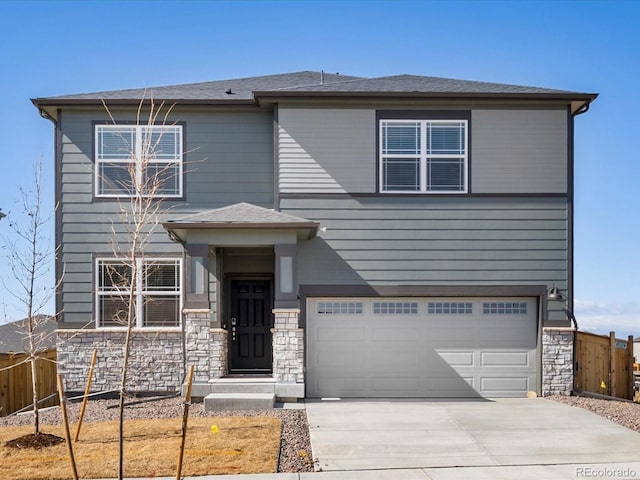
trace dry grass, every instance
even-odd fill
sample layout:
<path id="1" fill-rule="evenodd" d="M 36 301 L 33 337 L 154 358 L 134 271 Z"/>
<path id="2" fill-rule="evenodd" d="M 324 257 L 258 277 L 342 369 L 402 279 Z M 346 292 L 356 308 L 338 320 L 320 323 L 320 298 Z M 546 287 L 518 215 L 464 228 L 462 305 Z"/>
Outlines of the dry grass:
<path id="1" fill-rule="evenodd" d="M 210 474 L 271 473 L 276 472 L 279 452 L 281 424 L 278 419 L 266 417 L 210 417 L 190 419 L 183 463 L 182 476 L 193 476 Z M 125 423 L 125 477 L 140 477 L 175 476 L 181 433 L 181 418 L 165 420 L 132 420 Z M 50 480 L 67 479 L 71 477 L 71 469 L 65 443 L 41 450 L 7 448 L 5 442 L 31 432 L 32 426 L 0 428 L 0 479 L 10 471 L 10 478 L 17 480 Z M 117 476 L 118 456 L 117 421 L 95 423 L 84 423 L 79 442 L 73 444 L 79 474 L 81 478 L 112 478 Z M 44 432 L 64 437 L 63 426 L 44 426 Z M 212 431 L 212 425 L 218 425 L 218 434 Z M 70 430 L 75 434 L 75 425 Z"/>

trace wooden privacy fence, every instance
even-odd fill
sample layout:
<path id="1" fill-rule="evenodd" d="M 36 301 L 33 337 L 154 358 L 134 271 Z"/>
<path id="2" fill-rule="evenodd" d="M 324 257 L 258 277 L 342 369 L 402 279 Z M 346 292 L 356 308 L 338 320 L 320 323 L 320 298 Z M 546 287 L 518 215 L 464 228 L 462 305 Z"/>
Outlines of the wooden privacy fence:
<path id="1" fill-rule="evenodd" d="M 31 369 L 30 363 L 24 361 L 28 358 L 28 354 L 10 354 L 0 356 L 0 416 L 5 416 L 32 404 L 33 400 Z M 57 391 L 56 380 L 57 369 L 56 364 L 56 349 L 51 349 L 41 354 L 36 363 L 39 399 L 44 399 Z M 41 407 L 51 406 L 57 404 L 56 396 L 40 404 Z"/>
<path id="2" fill-rule="evenodd" d="M 581 391 L 603 394 L 626 399 L 633 399 L 633 336 L 625 340 L 615 338 L 615 332 L 611 332 L 609 336 L 605 336 L 584 332 L 577 332 L 575 389 Z"/>

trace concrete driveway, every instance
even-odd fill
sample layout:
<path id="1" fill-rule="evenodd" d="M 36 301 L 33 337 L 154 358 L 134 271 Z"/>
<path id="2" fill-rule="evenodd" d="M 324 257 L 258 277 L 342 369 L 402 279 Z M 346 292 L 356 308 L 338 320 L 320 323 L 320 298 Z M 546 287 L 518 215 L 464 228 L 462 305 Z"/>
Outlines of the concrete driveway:
<path id="1" fill-rule="evenodd" d="M 464 400 L 437 401 L 423 400 L 343 400 L 335 401 L 307 400 L 306 406 L 316 470 L 331 471 L 394 469 L 414 469 L 457 466 L 476 467 L 532 465 L 582 465 L 637 461 L 640 450 L 640 434 L 632 431 L 585 410 L 541 398 L 531 399 Z"/>

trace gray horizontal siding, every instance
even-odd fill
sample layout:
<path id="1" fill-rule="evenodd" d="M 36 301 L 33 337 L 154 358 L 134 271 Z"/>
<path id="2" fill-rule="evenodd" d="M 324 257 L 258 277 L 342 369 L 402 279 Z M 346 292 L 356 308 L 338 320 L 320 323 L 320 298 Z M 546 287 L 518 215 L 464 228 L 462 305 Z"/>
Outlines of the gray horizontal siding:
<path id="1" fill-rule="evenodd" d="M 472 110 L 471 167 L 472 191 L 476 193 L 567 193 L 567 110 Z"/>
<path id="2" fill-rule="evenodd" d="M 373 197 L 354 199 L 301 199 L 287 198 L 281 200 L 281 211 L 320 222 L 325 231 L 320 231 L 317 238 L 299 244 L 298 273 L 300 284 L 405 285 L 510 285 L 555 284 L 562 288 L 567 282 L 567 243 L 566 200 L 543 198 L 470 198 Z"/>
<path id="3" fill-rule="evenodd" d="M 376 191 L 376 171 L 378 167 L 375 109 L 309 109 L 280 107 L 279 112 L 278 152 L 279 170 L 279 192 L 287 193 L 371 193 Z M 470 191 L 474 193 L 567 193 L 567 112 L 563 109 L 520 109 L 507 107 L 500 109 L 471 109 L 470 150 Z"/>
<path id="4" fill-rule="evenodd" d="M 357 110 L 349 109 L 302 109 L 280 108 L 278 116 L 279 126 L 278 138 L 279 184 L 279 191 L 285 193 L 309 193 L 374 192 L 376 175 L 375 166 L 375 111 L 370 109 Z"/>
<path id="5" fill-rule="evenodd" d="M 230 112 L 219 110 L 206 111 L 175 109 L 169 121 L 184 122 L 186 138 L 185 199 L 178 201 L 165 200 L 163 208 L 171 209 L 186 203 L 188 207 L 181 206 L 181 212 L 189 213 L 204 208 L 215 208 L 242 201 L 246 201 L 267 207 L 273 206 L 273 129 L 271 112 L 259 110 Z M 64 111 L 62 117 L 62 164 L 59 188 L 62 198 L 59 213 L 61 222 L 59 235 L 62 245 L 60 256 L 64 273 L 61 291 L 65 322 L 89 322 L 93 320 L 93 257 L 98 256 L 111 256 L 112 222 L 116 227 L 117 237 L 126 252 L 126 236 L 122 227 L 121 204 L 115 199 L 93 199 L 93 122 L 109 120 L 104 111 L 99 110 L 77 109 Z M 182 247 L 170 240 L 161 225 L 157 226 L 147 250 L 147 254 L 182 255 Z M 128 112 L 116 109 L 112 112 L 117 120 L 134 120 L 135 116 Z"/>

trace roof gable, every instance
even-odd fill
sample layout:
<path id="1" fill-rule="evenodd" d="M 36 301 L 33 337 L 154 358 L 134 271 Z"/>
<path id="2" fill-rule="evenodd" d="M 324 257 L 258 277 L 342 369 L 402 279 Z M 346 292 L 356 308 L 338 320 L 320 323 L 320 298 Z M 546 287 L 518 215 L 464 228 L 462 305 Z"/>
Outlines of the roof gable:
<path id="1" fill-rule="evenodd" d="M 300 239 L 309 239 L 315 237 L 319 227 L 317 222 L 254 205 L 246 202 L 242 202 L 216 209 L 209 210 L 174 218 L 163 223 L 163 226 L 173 240 L 182 242 L 186 240 L 188 232 L 192 230 L 201 230 L 216 231 L 220 230 L 289 231 L 294 232 Z"/>
<path id="2" fill-rule="evenodd" d="M 244 202 L 180 217 L 165 222 L 165 226 L 170 226 L 181 227 L 187 225 L 194 227 L 200 226 L 209 228 L 222 227 L 254 227 L 259 225 L 272 226 L 275 228 L 286 225 L 294 226 L 298 225 L 303 226 L 317 225 L 316 223 L 309 220 L 251 204 Z"/>

